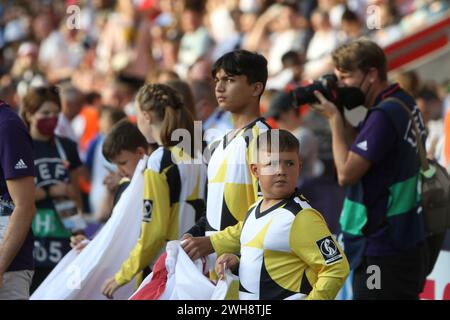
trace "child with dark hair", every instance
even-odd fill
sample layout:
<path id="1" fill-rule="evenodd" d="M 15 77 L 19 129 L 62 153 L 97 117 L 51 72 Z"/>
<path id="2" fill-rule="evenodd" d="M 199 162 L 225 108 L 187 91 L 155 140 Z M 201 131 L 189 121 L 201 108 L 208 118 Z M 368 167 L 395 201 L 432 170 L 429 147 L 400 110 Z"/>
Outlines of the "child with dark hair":
<path id="1" fill-rule="evenodd" d="M 212 69 L 212 74 L 213 78 L 222 73 L 231 76 L 246 76 L 247 84 L 252 84 L 261 83 L 262 85 L 261 91 L 259 96 L 263 93 L 268 76 L 267 65 L 267 60 L 262 55 L 244 50 L 234 50 L 224 55 L 215 62 Z"/>
<path id="2" fill-rule="evenodd" d="M 121 178 L 118 183 L 114 179 L 109 180 L 105 179 L 105 184 L 107 184 L 107 194 L 103 202 L 97 218 L 101 222 L 106 222 L 110 216 L 114 207 L 129 184 L 139 161 L 146 155 L 156 149 L 155 145 L 149 145 L 144 137 L 140 132 L 135 124 L 131 123 L 127 119 L 123 119 L 113 126 L 110 132 L 105 138 L 102 148 L 102 153 L 106 160 L 116 165 L 119 171 Z M 85 247 L 86 243 L 81 243 L 87 238 L 83 235 L 71 236 L 71 246 L 79 252 Z"/>
<path id="3" fill-rule="evenodd" d="M 139 130 L 136 125 L 125 119 L 123 119 L 114 125 L 104 141 L 102 148 L 102 152 L 106 160 L 112 163 L 117 162 L 119 170 L 124 177 L 131 177 L 134 170 L 128 170 L 124 168 L 122 163 L 115 160 L 122 154 L 127 152 L 143 154 L 141 151 L 146 151 L 148 147 L 148 144 L 145 138 Z"/>
<path id="4" fill-rule="evenodd" d="M 103 155 L 107 161 L 116 165 L 121 178 L 118 184 L 115 179 L 111 179 L 107 176 L 104 182 L 107 187 L 107 195 L 96 218 L 102 222 L 108 219 L 114 206 L 117 202 L 123 192 L 129 184 L 139 160 L 143 158 L 143 156 L 157 148 L 153 145 L 149 145 L 136 126 L 126 119 L 123 119 L 113 126 L 110 132 L 105 138 L 102 148 Z"/>

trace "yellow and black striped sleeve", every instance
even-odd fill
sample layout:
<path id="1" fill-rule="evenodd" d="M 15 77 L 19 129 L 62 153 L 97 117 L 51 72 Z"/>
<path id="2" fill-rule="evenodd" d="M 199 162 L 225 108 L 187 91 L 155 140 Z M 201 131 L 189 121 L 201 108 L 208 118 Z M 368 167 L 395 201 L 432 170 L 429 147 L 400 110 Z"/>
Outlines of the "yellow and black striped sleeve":
<path id="1" fill-rule="evenodd" d="M 116 282 L 121 285 L 129 282 L 137 274 L 150 264 L 154 259 L 165 243 L 170 226 L 171 216 L 170 190 L 165 171 L 157 172 L 151 169 L 144 170 L 144 206 L 143 220 L 141 226 L 141 233 L 137 243 L 131 252 L 128 258 L 122 265 L 120 270 L 116 273 L 115 278 Z"/>
<path id="2" fill-rule="evenodd" d="M 339 245 L 334 239 L 327 226 L 322 216 L 315 209 L 304 209 L 296 215 L 291 228 L 290 237 L 290 244 L 291 250 L 312 270 L 305 270 L 307 276 L 309 275 L 313 287 L 307 298 L 311 300 L 329 300 L 334 299 L 344 283 L 349 273 L 349 265 L 347 259 Z"/>
<path id="3" fill-rule="evenodd" d="M 228 227 L 221 231 L 213 234 L 209 237 L 213 246 L 214 250 L 217 254 L 219 256 L 224 253 L 240 253 L 240 238 L 244 221 L 241 221 L 233 226 Z"/>

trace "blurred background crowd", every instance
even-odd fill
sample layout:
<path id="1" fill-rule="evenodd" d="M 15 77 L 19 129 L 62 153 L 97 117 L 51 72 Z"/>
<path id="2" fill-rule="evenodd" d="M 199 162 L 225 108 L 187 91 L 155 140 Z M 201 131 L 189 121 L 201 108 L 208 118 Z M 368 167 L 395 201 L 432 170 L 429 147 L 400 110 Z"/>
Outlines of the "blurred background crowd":
<path id="1" fill-rule="evenodd" d="M 218 128 L 225 130 L 232 128 L 230 116 L 217 108 L 211 72 L 212 63 L 223 54 L 237 48 L 261 52 L 268 59 L 269 79 L 261 104 L 262 114 L 269 117 L 272 125 L 292 131 L 300 139 L 305 163 L 300 184 L 306 184 L 312 203 L 316 195 L 329 189 L 329 198 L 314 205 L 329 217 L 330 228 L 336 229 L 344 191 L 335 184 L 330 133 L 326 120 L 310 112 L 307 106 L 296 109 L 291 108 L 290 96 L 283 93 L 332 71 L 330 52 L 339 45 L 362 36 L 369 37 L 383 47 L 395 42 L 433 22 L 449 15 L 449 1 L 417 0 L 176 0 L 83 0 L 49 1 L 3 0 L 0 4 L 0 97 L 19 112 L 23 98 L 31 87 L 58 85 L 61 107 L 56 133 L 77 143 L 83 169 L 80 180 L 80 187 L 84 195 L 83 210 L 99 222 L 107 219 L 108 213 L 102 212 L 101 200 L 120 176 L 101 154 L 101 142 L 114 123 L 125 117 L 134 118 L 134 96 L 141 85 L 147 82 L 167 83 L 179 91 L 197 120 L 203 121 L 203 129 Z M 428 146 L 429 154 L 448 167 L 450 154 L 443 135 L 446 115 L 449 123 L 450 92 L 450 80 L 421 79 L 418 73 L 409 70 L 396 74 L 396 80 L 415 97 L 425 117 L 429 132 Z"/>

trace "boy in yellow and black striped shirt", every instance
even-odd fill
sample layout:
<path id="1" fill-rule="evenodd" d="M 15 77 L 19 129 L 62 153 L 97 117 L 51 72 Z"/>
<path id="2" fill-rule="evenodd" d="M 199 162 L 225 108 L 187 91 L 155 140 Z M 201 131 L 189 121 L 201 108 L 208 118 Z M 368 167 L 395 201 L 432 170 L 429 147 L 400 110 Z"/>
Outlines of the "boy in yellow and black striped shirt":
<path id="1" fill-rule="evenodd" d="M 224 266 L 233 269 L 239 265 L 239 299 L 260 299 L 264 300 L 285 299 L 334 299 L 344 282 L 349 272 L 349 266 L 343 251 L 333 237 L 320 213 L 311 207 L 304 197 L 297 193 L 296 186 L 301 166 L 299 155 L 299 142 L 290 132 L 282 130 L 273 130 L 258 137 L 258 158 L 251 166 L 252 173 L 257 177 L 264 197 L 251 207 L 244 221 L 210 236 L 212 246 L 219 257 L 216 263 L 216 271 L 220 277 L 224 271 Z M 278 151 L 274 148 L 273 135 L 279 133 Z M 234 254 L 240 254 L 240 258 Z"/>

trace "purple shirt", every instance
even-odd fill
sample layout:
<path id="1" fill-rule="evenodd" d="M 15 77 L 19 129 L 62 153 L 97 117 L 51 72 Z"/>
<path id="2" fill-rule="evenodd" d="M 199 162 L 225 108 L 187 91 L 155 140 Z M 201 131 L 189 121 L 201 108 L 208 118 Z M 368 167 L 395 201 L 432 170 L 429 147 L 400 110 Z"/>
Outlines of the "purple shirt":
<path id="1" fill-rule="evenodd" d="M 351 147 L 351 151 L 370 161 L 372 165 L 368 172 L 363 176 L 362 181 L 364 193 L 364 202 L 368 211 L 368 221 L 364 231 L 368 234 L 367 241 L 366 255 L 371 256 L 377 256 L 394 255 L 398 252 L 389 236 L 389 230 L 387 225 L 380 227 L 386 214 L 386 210 L 389 197 L 389 187 L 395 174 L 392 164 L 401 161 L 396 150 L 397 141 L 398 137 L 394 127 L 387 115 L 382 110 L 374 110 L 368 116 L 364 124 L 355 141 Z"/>
<path id="2" fill-rule="evenodd" d="M 14 111 L 0 99 L 0 196 L 7 200 L 11 199 L 7 189 L 6 180 L 10 180 L 28 176 L 34 176 L 34 165 L 32 140 L 24 123 Z M 7 270 L 7 271 L 28 270 L 34 269 L 32 252 L 33 248 L 33 236 L 32 236 L 31 228 L 21 249 Z"/>

